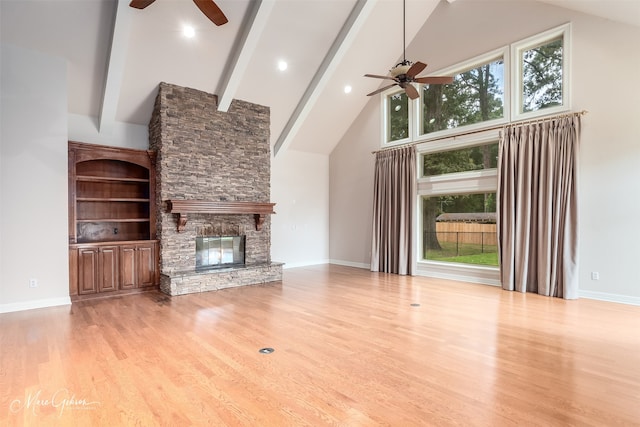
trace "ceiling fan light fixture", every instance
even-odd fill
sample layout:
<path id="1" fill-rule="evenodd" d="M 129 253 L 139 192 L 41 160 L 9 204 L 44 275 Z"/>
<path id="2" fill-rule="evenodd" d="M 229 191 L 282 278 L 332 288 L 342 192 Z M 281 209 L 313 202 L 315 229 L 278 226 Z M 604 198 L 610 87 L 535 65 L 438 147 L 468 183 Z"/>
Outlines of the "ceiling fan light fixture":
<path id="1" fill-rule="evenodd" d="M 410 68 L 412 64 L 411 62 L 407 61 L 402 61 L 404 62 L 398 64 L 389 71 L 391 76 L 395 78 L 396 77 L 400 75 L 407 74 L 407 72 Z"/>
<path id="2" fill-rule="evenodd" d="M 392 68 L 387 76 L 371 74 L 365 74 L 365 77 L 390 80 L 394 81 L 394 83 L 384 86 L 372 92 L 367 94 L 367 96 L 372 96 L 385 91 L 395 86 L 399 86 L 406 93 L 407 97 L 413 100 L 420 97 L 418 90 L 411 83 L 426 84 L 448 84 L 452 82 L 454 78 L 444 76 L 418 77 L 418 74 L 422 72 L 428 65 L 419 61 L 414 63 L 406 59 L 406 25 L 405 0 L 403 0 L 403 60 Z"/>

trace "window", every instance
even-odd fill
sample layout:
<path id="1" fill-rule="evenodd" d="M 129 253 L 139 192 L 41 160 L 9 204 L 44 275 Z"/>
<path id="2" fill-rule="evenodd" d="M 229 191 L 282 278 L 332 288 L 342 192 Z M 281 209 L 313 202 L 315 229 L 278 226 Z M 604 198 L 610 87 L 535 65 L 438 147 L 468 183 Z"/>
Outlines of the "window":
<path id="1" fill-rule="evenodd" d="M 497 169 L 498 143 L 491 143 L 454 150 L 425 154 L 421 156 L 422 172 L 423 177 L 476 170 L 485 169 Z"/>
<path id="2" fill-rule="evenodd" d="M 454 76 L 454 82 L 446 85 L 415 85 L 421 97 L 413 101 L 395 87 L 383 96 L 383 146 L 416 141 L 419 158 L 418 198 L 419 202 L 417 247 L 418 259 L 417 272 L 424 275 L 493 284 L 499 284 L 499 278 L 496 236 L 496 208 L 498 137 L 497 125 L 570 110 L 569 82 L 570 24 L 566 24 L 446 69 L 435 71 L 432 75 Z"/>
<path id="3" fill-rule="evenodd" d="M 520 106 L 521 112 L 527 112 L 549 107 L 554 106 L 562 105 L 562 39 L 557 39 L 551 42 L 522 52 L 521 60 L 522 74 L 522 105 Z"/>
<path id="4" fill-rule="evenodd" d="M 409 99 L 404 91 L 394 93 L 387 96 L 385 104 L 387 112 L 386 117 L 388 118 L 386 124 L 386 142 L 401 142 L 407 140 L 409 137 Z"/>
<path id="5" fill-rule="evenodd" d="M 569 71 L 568 50 L 570 24 L 563 26 L 517 43 L 512 46 L 514 61 L 515 100 L 513 116 L 513 120 L 563 111 L 569 109 L 568 80 Z"/>
<path id="6" fill-rule="evenodd" d="M 422 196 L 422 260 L 449 262 L 478 265 L 498 266 L 498 260 L 496 230 L 496 192 L 458 195 L 447 195 L 431 197 Z"/>
<path id="7" fill-rule="evenodd" d="M 438 131 L 457 128 L 504 117 L 504 61 L 502 53 L 499 57 L 484 61 L 455 73 L 453 83 L 442 85 L 424 85 L 422 89 L 421 103 L 422 117 L 422 134 L 427 134 Z M 450 71 L 445 75 L 452 75 Z"/>
<path id="8" fill-rule="evenodd" d="M 420 97 L 416 100 L 410 100 L 404 92 L 395 87 L 389 90 L 383 98 L 383 146 L 441 138 L 461 132 L 474 131 L 509 122 L 570 110 L 569 83 L 570 23 L 559 27 L 493 51 L 447 69 L 437 71 L 432 74 L 454 76 L 452 84 L 438 85 L 420 85 L 413 83 L 419 91 Z"/>
<path id="9" fill-rule="evenodd" d="M 449 263 L 453 266 L 457 265 L 498 267 L 496 231 L 496 206 L 498 139 L 499 135 L 497 129 L 465 136 L 424 143 L 417 146 L 420 162 L 420 177 L 418 181 L 418 193 L 420 200 L 419 231 L 419 262 L 430 262 Z"/>

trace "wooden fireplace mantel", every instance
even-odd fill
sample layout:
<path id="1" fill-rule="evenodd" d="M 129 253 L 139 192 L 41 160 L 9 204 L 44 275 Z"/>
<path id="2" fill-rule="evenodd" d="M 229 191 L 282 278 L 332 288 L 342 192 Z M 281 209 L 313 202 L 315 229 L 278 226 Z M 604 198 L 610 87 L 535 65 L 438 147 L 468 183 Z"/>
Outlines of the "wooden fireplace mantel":
<path id="1" fill-rule="evenodd" d="M 192 213 L 225 214 L 253 214 L 255 219 L 256 230 L 261 231 L 266 214 L 275 214 L 273 208 L 276 203 L 259 202 L 225 201 L 187 200 L 167 200 L 168 213 L 178 213 L 178 224 L 177 228 L 178 232 L 184 231 L 187 221 L 187 214 Z"/>

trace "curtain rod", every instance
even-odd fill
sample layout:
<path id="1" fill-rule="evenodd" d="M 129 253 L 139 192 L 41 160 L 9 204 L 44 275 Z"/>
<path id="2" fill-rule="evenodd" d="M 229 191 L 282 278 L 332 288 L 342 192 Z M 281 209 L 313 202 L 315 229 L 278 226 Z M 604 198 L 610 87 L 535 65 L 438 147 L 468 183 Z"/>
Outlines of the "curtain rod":
<path id="1" fill-rule="evenodd" d="M 384 148 L 370 152 L 373 154 L 379 153 L 380 152 L 403 148 L 420 144 L 427 142 L 431 142 L 440 140 L 460 137 L 492 130 L 504 129 L 504 127 L 522 125 L 533 123 L 541 123 L 565 117 L 580 116 L 587 114 L 588 110 L 581 110 L 581 111 L 565 113 L 524 120 L 516 121 L 477 130 L 460 133 L 453 136 L 449 135 L 436 138 L 426 141 L 412 142 L 396 145 L 392 147 Z"/>

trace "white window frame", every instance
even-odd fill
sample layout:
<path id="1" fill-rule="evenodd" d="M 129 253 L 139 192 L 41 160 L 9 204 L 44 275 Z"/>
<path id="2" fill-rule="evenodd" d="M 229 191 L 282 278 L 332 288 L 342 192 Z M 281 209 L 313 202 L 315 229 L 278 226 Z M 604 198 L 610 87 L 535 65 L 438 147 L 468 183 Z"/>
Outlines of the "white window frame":
<path id="1" fill-rule="evenodd" d="M 500 135 L 500 131 L 495 129 L 467 135 L 457 136 L 436 141 L 426 142 L 416 145 L 419 176 L 417 188 L 416 202 L 417 234 L 416 269 L 417 275 L 473 282 L 500 286 L 499 267 L 437 261 L 421 259 L 424 253 L 423 240 L 420 235 L 423 229 L 422 218 L 422 196 L 458 195 L 493 192 L 497 192 L 497 169 L 478 170 L 423 177 L 422 166 L 422 155 L 466 148 L 498 142 Z"/>
<path id="2" fill-rule="evenodd" d="M 467 71 L 476 67 L 502 58 L 504 67 L 503 72 L 504 83 L 503 90 L 503 117 L 483 122 L 466 125 L 451 129 L 445 129 L 425 134 L 424 133 L 422 118 L 423 114 L 422 90 L 423 84 L 418 85 L 418 90 L 421 95 L 416 101 L 417 103 L 416 112 L 413 118 L 415 133 L 419 137 L 415 138 L 420 141 L 426 141 L 440 138 L 465 132 L 469 132 L 506 123 L 509 121 L 510 107 L 510 74 L 509 70 L 510 56 L 509 46 L 505 46 L 500 48 L 447 68 L 441 69 L 429 75 L 436 76 L 453 76 Z"/>
<path id="3" fill-rule="evenodd" d="M 390 105 L 389 98 L 396 94 L 405 92 L 403 90 L 394 87 L 382 93 L 382 143 L 381 147 L 391 147 L 408 143 L 414 140 L 414 131 L 412 122 L 413 112 L 415 108 L 416 100 L 412 100 L 408 97 L 408 112 L 407 110 L 408 118 L 408 134 L 407 138 L 392 141 L 388 141 L 389 131 L 389 121 Z"/>
<path id="4" fill-rule="evenodd" d="M 525 120 L 533 118 L 565 112 L 571 110 L 570 81 L 571 29 L 571 23 L 567 23 L 560 26 L 535 35 L 515 43 L 511 44 L 512 72 L 513 90 L 511 116 L 511 121 Z M 529 112 L 522 112 L 522 94 L 523 82 L 521 58 L 523 52 L 550 42 L 557 38 L 562 38 L 563 47 L 562 70 L 562 105 L 558 106 L 545 108 Z"/>

